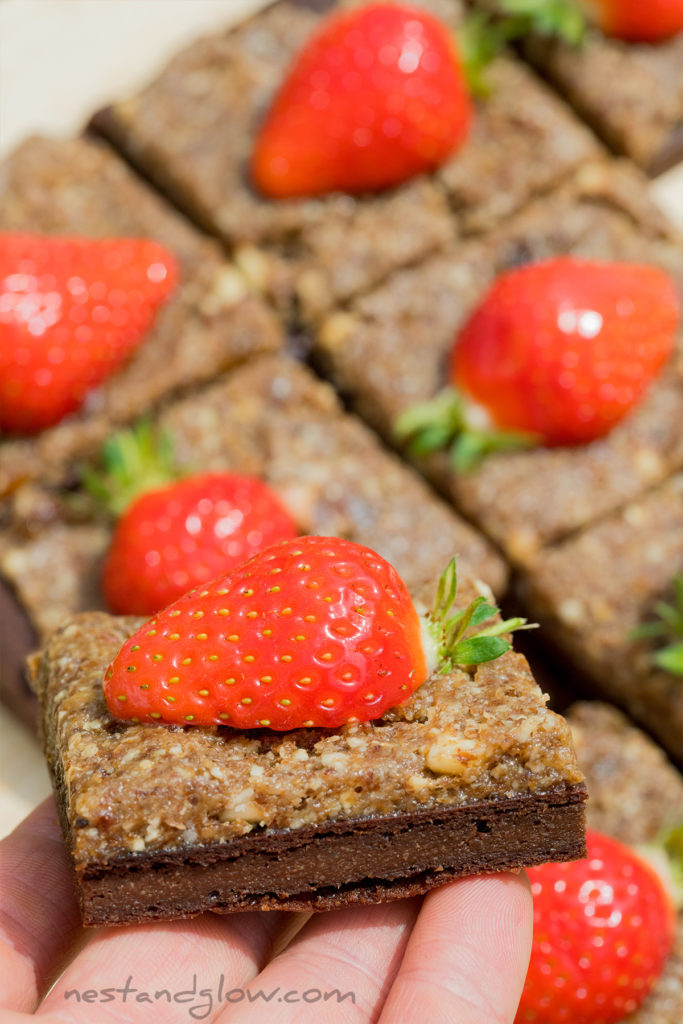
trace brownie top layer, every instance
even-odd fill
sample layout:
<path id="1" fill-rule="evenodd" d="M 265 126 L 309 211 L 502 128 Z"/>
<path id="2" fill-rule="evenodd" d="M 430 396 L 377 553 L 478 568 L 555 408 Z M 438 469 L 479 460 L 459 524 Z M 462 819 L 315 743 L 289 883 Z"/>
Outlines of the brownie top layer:
<path id="1" fill-rule="evenodd" d="M 663 829 L 680 823 L 683 810 L 683 777 L 666 757 L 662 749 L 615 708 L 598 702 L 582 702 L 572 706 L 567 714 L 580 767 L 585 774 L 588 791 L 587 816 L 589 825 L 629 844 L 647 843 L 656 839 Z"/>
<path id="2" fill-rule="evenodd" d="M 105 237 L 133 236 L 154 238 L 169 247 L 179 259 L 182 275 L 177 289 L 161 309 L 146 339 L 127 364 L 89 395 L 81 411 L 32 439 L 0 439 L 0 497 L 20 480 L 57 474 L 69 461 L 97 447 L 115 424 L 129 422 L 168 395 L 214 376 L 221 370 L 257 352 L 276 351 L 283 343 L 283 331 L 266 304 L 248 292 L 246 281 L 234 265 L 226 262 L 216 244 L 203 236 L 138 178 L 107 145 L 82 138 L 62 141 L 35 138 L 23 143 L 0 168 L 0 230 Z"/>
<path id="3" fill-rule="evenodd" d="M 634 640 L 632 634 L 636 627 L 651 619 L 657 601 L 670 598 L 674 575 L 683 571 L 683 474 L 678 473 L 663 484 L 599 522 L 545 552 L 526 578 L 525 587 L 535 606 L 557 621 L 563 631 L 576 637 L 575 646 L 584 650 L 584 657 L 598 665 L 611 666 L 614 674 L 633 678 L 652 672 L 651 657 L 656 640 Z M 683 699 L 682 682 L 678 688 Z"/>
<path id="4" fill-rule="evenodd" d="M 237 368 L 218 381 L 166 406 L 153 420 L 168 437 L 180 468 L 190 472 L 233 471 L 259 476 L 278 494 L 303 533 L 343 536 L 376 550 L 395 566 L 410 587 L 438 575 L 456 553 L 463 574 L 483 579 L 497 592 L 503 591 L 505 567 L 489 543 L 441 500 L 413 471 L 384 449 L 376 436 L 354 417 L 343 412 L 330 386 L 316 379 L 308 369 L 282 356 L 257 358 Z M 99 582 L 102 558 L 109 542 L 112 527 L 81 491 L 30 485 L 18 488 L 0 511 L 0 567 L 42 635 L 52 630 L 70 613 L 103 608 Z"/>
<path id="5" fill-rule="evenodd" d="M 655 620 L 658 601 L 672 602 L 674 576 L 683 571 L 683 475 L 679 472 L 657 487 L 541 554 L 536 564 L 521 579 L 526 605 L 572 662 L 591 675 L 600 691 L 627 709 L 632 716 L 651 731 L 676 760 L 683 754 L 683 680 L 654 663 L 655 648 L 663 642 L 656 638 L 634 638 L 634 629 Z"/>
<path id="6" fill-rule="evenodd" d="M 429 399 L 447 383 L 446 360 L 459 329 L 497 274 L 533 260 L 568 254 L 587 259 L 653 262 L 672 272 L 683 289 L 683 241 L 666 226 L 645 195 L 641 175 L 624 165 L 604 162 L 588 165 L 556 192 L 537 201 L 484 238 L 467 242 L 393 275 L 381 287 L 356 301 L 351 309 L 332 314 L 323 323 L 316 337 L 317 354 L 342 391 L 348 394 L 361 414 L 396 444 L 393 428 L 399 414 L 415 403 Z M 580 447 L 531 450 L 490 456 L 477 472 L 455 475 L 445 457 L 422 461 L 421 466 L 452 496 L 457 504 L 518 562 L 532 561 L 539 548 L 617 506 L 663 478 L 683 462 L 683 442 L 678 425 L 683 415 L 683 358 L 680 348 L 642 405 L 604 439 Z"/>
<path id="7" fill-rule="evenodd" d="M 471 672 L 436 673 L 404 704 L 373 723 L 358 723 L 335 730 L 303 729 L 285 733 L 133 725 L 114 720 L 105 706 L 101 682 L 109 661 L 142 620 L 113 618 L 98 612 L 74 617 L 55 633 L 33 665 L 35 683 L 43 704 L 46 747 L 65 804 L 76 867 L 137 851 L 223 842 L 259 829 L 283 829 L 519 795 L 556 790 L 581 783 L 566 722 L 548 709 L 523 657 L 512 652 Z M 475 593 L 463 585 L 461 601 Z"/>
<path id="8" fill-rule="evenodd" d="M 249 159 L 263 118 L 293 59 L 319 23 L 320 14 L 281 0 L 237 27 L 196 41 L 181 52 L 146 90 L 97 114 L 93 123 L 192 217 L 237 248 L 236 255 L 247 276 L 289 308 L 293 299 L 302 318 L 312 322 L 335 302 L 344 302 L 374 285 L 397 267 L 408 265 L 454 241 L 456 234 L 487 230 L 534 195 L 550 188 L 579 164 L 599 154 L 600 145 L 563 102 L 524 65 L 505 56 L 496 60 L 490 72 L 491 94 L 479 103 L 471 137 L 435 175 L 419 177 L 383 194 L 357 197 L 341 194 L 301 200 L 271 201 L 257 194 L 249 182 Z M 462 19 L 463 5 L 459 0 L 417 0 L 456 30 Z"/>
<path id="9" fill-rule="evenodd" d="M 286 237 L 324 221 L 338 209 L 341 216 L 356 205 L 342 197 L 273 203 L 258 196 L 247 181 L 249 160 L 259 126 L 293 58 L 318 24 L 321 16 L 303 4 L 293 4 L 283 0 L 228 31 L 198 39 L 174 57 L 160 77 L 139 95 L 117 104 L 103 121 L 97 121 L 162 187 L 199 220 L 233 242 L 238 241 Z M 442 9 L 451 5 L 442 0 Z"/>
<path id="10" fill-rule="evenodd" d="M 25 141 L 3 161 L 0 179 L 0 229 L 4 231 L 31 231 L 47 234 L 72 234 L 93 237 L 128 236 L 152 237 L 172 250 L 185 273 L 193 271 L 202 259 L 217 260 L 221 252 L 214 241 L 203 235 L 130 169 L 106 143 L 85 137 L 58 140 L 35 136 Z"/>
<path id="11" fill-rule="evenodd" d="M 615 149 L 627 154 L 651 172 L 658 173 L 679 160 L 683 149 L 683 32 L 658 44 L 635 44 L 607 38 L 595 31 L 588 33 L 582 47 L 576 48 L 539 39 L 531 41 L 527 48 L 528 55 L 552 79 L 579 111 Z"/>

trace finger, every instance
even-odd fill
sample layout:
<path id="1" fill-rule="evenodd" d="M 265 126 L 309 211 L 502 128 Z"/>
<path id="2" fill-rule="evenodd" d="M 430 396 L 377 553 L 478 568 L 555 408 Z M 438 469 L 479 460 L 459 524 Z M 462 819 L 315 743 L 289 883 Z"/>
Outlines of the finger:
<path id="1" fill-rule="evenodd" d="M 401 961 L 406 944 L 419 910 L 419 900 L 405 900 L 369 907 L 357 907 L 315 915 L 283 953 L 271 962 L 245 991 L 234 994 L 219 1019 L 220 1024 L 263 1024 L 267 1012 L 288 1024 L 302 1022 L 320 1024 L 365 1024 L 376 1019 Z"/>
<path id="2" fill-rule="evenodd" d="M 100 1019 L 147 1022 L 151 1019 L 163 1019 L 164 1024 L 187 1024 L 188 1019 L 213 1020 L 219 1011 L 222 992 L 245 985 L 255 977 L 269 956 L 278 933 L 286 923 L 288 915 L 278 912 L 251 912 L 223 916 L 207 914 L 188 921 L 161 922 L 100 930 L 82 950 L 60 978 L 40 1008 L 38 1015 L 58 1012 L 60 1021 L 92 1023 Z"/>
<path id="3" fill-rule="evenodd" d="M 0 842 L 0 1006 L 25 1011 L 33 1010 L 66 952 L 81 932 L 80 922 L 67 855 L 64 846 L 53 799 L 49 798 L 38 807 L 8 836 Z"/>
<path id="4" fill-rule="evenodd" d="M 510 1024 L 514 1019 L 526 973 L 530 953 L 532 929 L 532 900 L 526 875 L 500 874 L 464 879 L 434 891 L 426 898 L 379 1024 L 422 1024 L 427 1020 L 432 1024 Z"/>

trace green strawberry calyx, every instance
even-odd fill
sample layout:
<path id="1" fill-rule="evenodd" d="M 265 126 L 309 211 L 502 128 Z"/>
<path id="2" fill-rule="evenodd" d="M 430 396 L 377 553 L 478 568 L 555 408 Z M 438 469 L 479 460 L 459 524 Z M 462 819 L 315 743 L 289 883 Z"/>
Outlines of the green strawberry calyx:
<path id="1" fill-rule="evenodd" d="M 458 666 L 475 665 L 494 660 L 512 648 L 506 635 L 518 630 L 536 628 L 536 624 L 519 617 L 502 620 L 497 607 L 483 595 L 476 596 L 465 608 L 454 610 L 454 604 L 458 587 L 456 561 L 453 557 L 440 577 L 432 607 L 421 615 L 423 630 L 423 645 L 426 654 L 429 673 L 438 670 L 444 675 Z"/>
<path id="2" fill-rule="evenodd" d="M 101 455 L 102 469 L 98 471 L 88 467 L 83 472 L 83 484 L 91 496 L 114 517 L 118 517 L 142 494 L 167 485 L 185 475 L 175 464 L 170 437 L 154 428 L 149 419 L 143 419 L 132 429 L 121 431 L 109 438 L 103 446 Z"/>
<path id="3" fill-rule="evenodd" d="M 471 93 L 476 96 L 485 97 L 492 92 L 485 75 L 486 67 L 508 44 L 532 34 L 559 39 L 573 46 L 581 45 L 586 27 L 585 16 L 578 0 L 490 0 L 487 10 L 477 10 L 470 12 L 464 20 L 458 35 L 459 48 L 464 71 Z"/>
<path id="4" fill-rule="evenodd" d="M 448 451 L 453 468 L 458 472 L 468 472 L 476 469 L 487 456 L 494 453 L 524 449 L 539 444 L 541 438 L 529 432 L 504 430 L 495 427 L 483 409 L 466 400 L 455 388 L 447 387 L 438 392 L 431 400 L 415 404 L 400 415 L 393 428 L 396 438 L 406 442 L 409 454 L 420 457 L 442 450 Z"/>
<path id="5" fill-rule="evenodd" d="M 632 631 L 632 639 L 662 639 L 666 642 L 653 653 L 652 660 L 656 666 L 673 675 L 683 676 L 683 574 L 677 574 L 673 581 L 673 601 L 669 603 L 662 601 L 655 602 L 654 611 L 657 617 L 655 621 L 644 623 Z"/>

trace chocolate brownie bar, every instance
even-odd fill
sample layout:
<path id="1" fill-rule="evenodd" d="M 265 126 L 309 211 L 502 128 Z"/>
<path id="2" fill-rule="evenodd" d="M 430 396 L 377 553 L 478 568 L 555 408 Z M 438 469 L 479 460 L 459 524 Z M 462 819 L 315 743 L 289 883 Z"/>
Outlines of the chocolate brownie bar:
<path id="1" fill-rule="evenodd" d="M 587 819 L 588 825 L 631 845 L 649 844 L 656 840 L 663 830 L 681 822 L 683 813 L 683 779 L 655 744 L 614 708 L 594 702 L 577 704 L 568 711 L 567 719 L 571 728 L 579 764 L 585 774 L 588 792 Z M 628 1017 L 629 1024 L 674 1024 L 683 1018 L 683 912 L 679 912 L 676 941 L 663 973 L 639 1010 Z"/>
<path id="2" fill-rule="evenodd" d="M 629 156 L 651 174 L 658 174 L 683 158 L 683 33 L 658 44 L 635 44 L 607 38 L 596 30 L 588 33 L 581 47 L 577 48 L 544 39 L 530 39 L 525 49 L 526 55 L 556 86 L 563 95 L 615 151 Z"/>
<path id="3" fill-rule="evenodd" d="M 276 491 L 303 532 L 343 536 L 376 550 L 394 565 L 412 587 L 439 573 L 454 554 L 459 554 L 463 573 L 484 580 L 500 593 L 506 580 L 503 564 L 486 540 L 434 495 L 418 476 L 383 448 L 373 434 L 356 418 L 343 412 L 331 387 L 315 379 L 308 369 L 283 356 L 264 356 L 232 371 L 217 382 L 161 410 L 154 421 L 169 438 L 179 465 L 194 472 L 232 470 L 260 476 Z M 36 485 L 24 485 L 5 506 L 5 527 L 0 532 L 0 572 L 10 582 L 36 628 L 44 635 L 54 629 L 69 613 L 103 607 L 98 582 L 101 560 L 110 540 L 111 524 L 94 515 L 84 495 L 73 488 L 66 492 Z"/>
<path id="4" fill-rule="evenodd" d="M 583 787 L 565 722 L 548 709 L 523 657 L 513 652 L 470 671 L 436 672 L 408 701 L 373 722 L 349 724 L 338 729 L 301 729 L 282 733 L 137 725 L 114 721 L 105 705 L 101 682 L 107 664 L 140 621 L 87 612 L 64 623 L 33 662 L 34 681 L 42 703 L 45 746 L 86 925 L 128 923 L 154 918 L 187 917 L 208 909 L 220 913 L 249 908 L 322 909 L 414 895 L 465 873 L 511 869 L 550 859 L 569 859 L 583 855 Z M 476 590 L 464 585 L 461 601 L 472 597 Z M 419 595 L 428 600 L 431 586 Z"/>
<path id="5" fill-rule="evenodd" d="M 291 61 L 319 22 L 320 14 L 282 0 L 238 27 L 195 42 L 175 57 L 158 79 L 142 93 L 105 110 L 92 123 L 198 222 L 223 238 L 235 251 L 236 259 L 254 285 L 285 303 L 287 309 L 294 295 L 304 319 L 311 320 L 335 303 L 367 290 L 397 267 L 410 264 L 453 241 L 457 231 L 481 230 L 524 203 L 533 193 L 549 188 L 599 149 L 595 140 L 563 104 L 522 63 L 501 57 L 490 74 L 495 89 L 480 108 L 470 142 L 436 176 L 419 178 L 380 196 L 355 198 L 343 195 L 275 203 L 259 197 L 248 184 L 248 162 L 260 123 Z M 421 4 L 457 29 L 464 7 L 458 0 L 419 0 Z"/>
<path id="6" fill-rule="evenodd" d="M 319 364 L 364 417 L 395 445 L 394 425 L 399 415 L 413 404 L 430 398 L 447 383 L 445 364 L 457 332 L 496 274 L 531 260 L 566 254 L 601 260 L 649 261 L 672 271 L 683 290 L 683 243 L 647 199 L 641 174 L 622 164 L 603 162 L 586 166 L 552 195 L 536 200 L 509 222 L 484 237 L 463 243 L 413 267 L 394 274 L 384 285 L 324 320 L 315 336 L 314 351 Z M 540 548 L 616 507 L 683 465 L 683 439 L 679 426 L 683 413 L 683 359 L 680 349 L 641 407 L 604 439 L 581 447 L 531 450 L 490 456 L 477 472 L 454 474 L 445 456 L 419 460 L 419 464 L 464 513 L 500 545 L 513 563 L 531 562 Z"/>
<path id="7" fill-rule="evenodd" d="M 215 376 L 218 372 L 258 352 L 276 351 L 283 344 L 282 329 L 264 303 L 250 293 L 243 274 L 223 257 L 217 244 L 201 235 L 135 175 L 106 144 L 80 138 L 65 142 L 34 138 L 21 145 L 0 167 L 0 230 L 92 236 L 138 236 L 154 238 L 169 247 L 177 257 L 182 272 L 179 287 L 160 312 L 149 335 L 128 364 L 92 393 L 82 411 L 32 439 L 0 438 L 0 496 L 22 480 L 57 474 L 72 460 L 96 449 L 115 425 L 131 421 L 169 395 Z"/>
<path id="8" fill-rule="evenodd" d="M 656 601 L 669 599 L 674 576 L 683 571 L 683 474 L 679 473 L 661 485 L 589 527 L 544 551 L 531 569 L 522 575 L 520 585 L 525 603 L 543 625 L 542 635 L 550 637 L 562 654 L 587 674 L 597 689 L 627 709 L 634 719 L 649 729 L 677 760 L 683 759 L 683 680 L 652 665 L 655 640 L 633 639 L 633 630 L 651 618 Z"/>

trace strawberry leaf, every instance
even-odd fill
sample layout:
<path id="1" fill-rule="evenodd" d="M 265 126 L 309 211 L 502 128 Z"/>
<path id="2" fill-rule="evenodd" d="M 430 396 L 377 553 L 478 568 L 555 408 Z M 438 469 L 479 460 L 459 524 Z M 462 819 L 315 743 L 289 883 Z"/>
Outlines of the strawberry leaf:
<path id="1" fill-rule="evenodd" d="M 430 401 L 416 404 L 404 412 L 395 422 L 394 431 L 396 438 L 407 442 L 406 448 L 412 455 L 423 456 L 441 450 L 449 450 L 451 462 L 457 472 L 465 473 L 475 470 L 487 456 L 499 452 L 519 450 L 538 444 L 538 437 L 530 433 L 484 428 L 471 424 L 472 414 L 462 396 L 454 388 L 444 388 Z"/>
<path id="2" fill-rule="evenodd" d="M 498 614 L 498 610 L 496 606 L 490 604 L 483 600 L 476 610 L 471 620 L 471 626 L 477 626 Z"/>
<path id="3" fill-rule="evenodd" d="M 515 36 L 511 31 L 510 19 L 496 19 L 489 13 L 480 10 L 471 12 L 465 17 L 458 34 L 459 49 L 464 72 L 470 93 L 475 97 L 484 98 L 490 95 L 492 90 L 485 73 L 486 69 L 504 47 L 507 41 Z"/>
<path id="4" fill-rule="evenodd" d="M 654 612 L 657 617 L 654 621 L 643 623 L 631 631 L 630 636 L 632 640 L 663 638 L 669 642 L 652 653 L 652 662 L 661 669 L 674 675 L 683 676 L 683 574 L 677 574 L 673 581 L 673 602 L 657 601 L 654 605 Z"/>
<path id="5" fill-rule="evenodd" d="M 104 443 L 101 456 L 103 468 L 100 472 L 86 466 L 82 474 L 85 489 L 113 516 L 119 517 L 134 500 L 143 493 L 165 485 L 182 476 L 174 461 L 170 436 L 156 430 L 149 419 L 143 419 L 132 429 L 116 433 Z"/>
<path id="6" fill-rule="evenodd" d="M 571 45 L 576 46 L 580 44 L 585 33 L 586 21 L 579 4 L 574 0 L 496 0 L 492 5 L 493 10 L 502 17 L 514 19 L 518 22 L 525 22 L 525 34 L 534 33 L 560 39 Z"/>
<path id="7" fill-rule="evenodd" d="M 523 38 L 533 33 L 552 38 L 558 38 L 571 45 L 577 46 L 582 42 L 586 25 L 585 18 L 576 0 L 491 0 L 488 11 L 476 10 L 466 15 L 458 34 L 459 48 L 464 72 L 471 95 L 485 99 L 493 91 L 486 77 L 486 69 L 507 44 Z"/>
<path id="8" fill-rule="evenodd" d="M 668 672 L 675 675 L 683 676 L 683 641 L 670 645 L 656 652 L 654 656 L 654 663 Z"/>
<path id="9" fill-rule="evenodd" d="M 509 650 L 512 645 L 502 636 L 518 630 L 536 627 L 520 617 L 503 620 L 499 617 L 499 609 L 482 595 L 478 595 L 466 607 L 453 611 L 453 606 L 457 593 L 457 572 L 455 559 L 451 559 L 440 578 L 432 607 L 427 616 L 428 629 L 436 646 L 440 672 L 447 673 L 456 665 L 471 665 L 493 660 Z M 490 625 L 480 628 L 487 621 Z"/>
<path id="10" fill-rule="evenodd" d="M 473 665 L 495 660 L 511 648 L 511 644 L 507 641 L 500 637 L 486 636 L 475 636 L 462 641 L 454 648 L 453 659 L 456 664 Z"/>
<path id="11" fill-rule="evenodd" d="M 678 824 L 668 829 L 660 836 L 659 841 L 667 856 L 674 887 L 674 897 L 677 908 L 683 908 L 683 824 Z"/>

